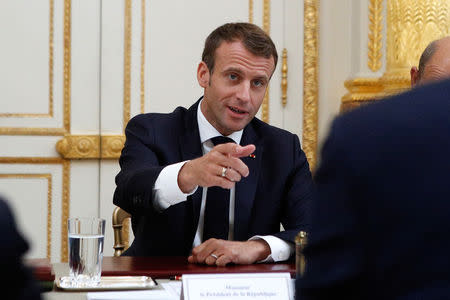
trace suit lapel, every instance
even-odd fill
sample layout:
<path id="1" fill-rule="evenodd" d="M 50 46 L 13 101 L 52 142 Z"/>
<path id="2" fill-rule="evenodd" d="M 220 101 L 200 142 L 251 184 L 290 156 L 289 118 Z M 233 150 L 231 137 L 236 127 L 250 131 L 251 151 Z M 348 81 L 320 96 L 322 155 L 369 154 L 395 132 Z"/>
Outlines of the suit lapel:
<path id="1" fill-rule="evenodd" d="M 261 165 L 263 150 L 263 144 L 261 139 L 258 139 L 258 137 L 252 126 L 251 122 L 245 129 L 240 144 L 244 146 L 249 144 L 253 144 L 257 147 L 254 153 L 254 157 L 243 157 L 242 160 L 249 168 L 249 176 L 243 179 L 236 184 L 235 193 L 235 208 L 234 231 L 234 240 L 244 240 L 248 239 L 248 232 L 249 222 L 253 205 Z"/>
<path id="2" fill-rule="evenodd" d="M 193 105 L 189 108 L 186 114 L 185 123 L 185 129 L 184 134 L 180 136 L 179 143 L 180 150 L 182 158 L 182 161 L 195 159 L 203 155 L 198 126 L 197 117 L 197 110 L 200 99 Z M 202 187 L 198 187 L 197 191 L 192 195 L 191 194 L 193 213 L 194 233 L 197 227 L 199 218 L 201 203 L 202 191 Z"/>

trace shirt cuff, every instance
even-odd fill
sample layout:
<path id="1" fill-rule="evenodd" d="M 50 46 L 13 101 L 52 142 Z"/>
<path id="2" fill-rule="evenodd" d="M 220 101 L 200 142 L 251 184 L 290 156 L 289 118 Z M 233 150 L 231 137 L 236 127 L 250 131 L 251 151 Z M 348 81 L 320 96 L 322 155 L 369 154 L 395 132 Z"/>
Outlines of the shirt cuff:
<path id="1" fill-rule="evenodd" d="M 188 196 L 192 195 L 196 191 L 198 187 L 195 187 L 195 189 L 189 193 L 183 193 L 178 185 L 178 176 L 179 172 L 183 166 L 187 161 L 182 162 L 173 164 L 167 166 L 163 168 L 155 182 L 153 189 L 153 193 L 154 205 L 155 209 L 162 211 L 166 209 L 172 205 L 174 205 L 186 200 Z"/>
<path id="2" fill-rule="evenodd" d="M 287 242 L 277 237 L 271 235 L 263 236 L 258 236 L 258 235 L 250 238 L 249 240 L 254 240 L 261 239 L 267 242 L 271 250 L 271 254 L 264 259 L 258 262 L 262 263 L 284 261 L 288 259 L 293 254 L 294 250 L 294 246 Z"/>

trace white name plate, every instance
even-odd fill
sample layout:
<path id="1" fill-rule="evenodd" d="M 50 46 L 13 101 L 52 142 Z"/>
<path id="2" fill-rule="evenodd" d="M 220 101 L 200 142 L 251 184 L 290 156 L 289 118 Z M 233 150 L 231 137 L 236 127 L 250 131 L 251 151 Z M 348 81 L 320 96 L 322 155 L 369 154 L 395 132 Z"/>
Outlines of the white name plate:
<path id="1" fill-rule="evenodd" d="M 289 273 L 238 273 L 234 274 L 186 274 L 182 276 L 182 299 L 187 300 L 210 299 L 250 299 L 254 300 L 261 299 L 293 299 L 291 278 Z"/>

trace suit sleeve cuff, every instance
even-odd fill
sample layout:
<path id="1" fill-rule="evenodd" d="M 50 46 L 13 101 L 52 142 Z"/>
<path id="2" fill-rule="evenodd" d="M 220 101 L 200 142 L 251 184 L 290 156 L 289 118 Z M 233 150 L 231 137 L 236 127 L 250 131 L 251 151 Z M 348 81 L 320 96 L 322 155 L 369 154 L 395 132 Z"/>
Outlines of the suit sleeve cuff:
<path id="1" fill-rule="evenodd" d="M 183 193 L 178 185 L 178 174 L 183 166 L 187 161 L 182 162 L 173 164 L 167 166 L 163 168 L 155 182 L 153 189 L 153 193 L 154 205 L 155 209 L 162 211 L 173 205 L 177 204 L 183 201 L 186 201 L 187 197 L 193 194 L 197 189 L 197 187 L 189 193 Z"/>
<path id="2" fill-rule="evenodd" d="M 272 262 L 284 261 L 288 259 L 293 254 L 294 250 L 294 246 L 287 242 L 277 237 L 271 235 L 263 236 L 258 236 L 258 235 L 250 238 L 249 240 L 254 240 L 261 239 L 267 242 L 271 250 L 271 254 L 263 260 L 257 262 L 261 263 Z"/>

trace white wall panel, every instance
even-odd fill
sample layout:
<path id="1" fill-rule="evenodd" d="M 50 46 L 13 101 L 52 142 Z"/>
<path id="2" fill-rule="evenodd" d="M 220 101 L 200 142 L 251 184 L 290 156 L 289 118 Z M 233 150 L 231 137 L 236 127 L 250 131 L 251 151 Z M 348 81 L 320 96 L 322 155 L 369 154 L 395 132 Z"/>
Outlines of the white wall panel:
<path id="1" fill-rule="evenodd" d="M 344 80 L 349 79 L 353 59 L 359 60 L 359 55 L 352 55 L 351 47 L 352 45 L 352 26 L 354 26 L 351 16 L 354 14 L 358 15 L 359 11 L 354 10 L 354 4 L 360 0 L 346 0 L 321 0 L 320 5 L 319 62 L 319 140 L 320 144 L 327 135 L 330 124 L 334 117 L 338 114 L 342 97 L 346 92 L 344 85 Z"/>
<path id="2" fill-rule="evenodd" d="M 47 256 L 47 244 L 50 243 L 51 249 L 51 260 L 54 262 L 59 261 L 61 257 L 61 241 L 62 191 L 62 166 L 59 164 L 0 164 L 0 192 L 7 200 L 13 209 L 18 226 L 31 246 L 31 250 L 26 255 L 26 257 L 33 258 L 42 258 Z M 51 212 L 49 224 L 47 219 L 49 206 Z M 47 230 L 50 230 L 50 240 L 47 239 Z"/>
<path id="3" fill-rule="evenodd" d="M 0 39 L 2 43 L 0 59 L 0 64 L 3 70 L 0 74 L 0 90 L 7 96 L 2 107 L 2 112 L 25 114 L 36 113 L 44 114 L 49 112 L 48 82 L 49 66 L 49 46 L 48 42 L 49 32 L 49 2 L 17 0 L 18 1 L 0 1 Z M 29 101 L 32 96 L 35 101 Z M 31 24 L 29 20 L 35 20 Z"/>
<path id="4" fill-rule="evenodd" d="M 0 51 L 0 64 L 2 68 L 0 75 L 0 89 L 2 93 L 0 112 L 0 127 L 45 128 L 61 128 L 63 123 L 62 106 L 62 93 L 58 93 L 62 88 L 62 63 L 63 43 L 58 43 L 62 38 L 63 10 L 60 1 L 54 1 L 53 35 L 53 53 L 50 49 L 50 35 L 51 7 L 49 1 L 31 1 L 19 0 L 15 1 L 1 1 L 0 6 L 0 37 L 2 44 Z M 53 63 L 53 77 L 50 76 L 49 67 Z M 50 95 L 53 90 L 53 101 Z M 53 106 L 53 113 L 49 107 Z M 52 89 L 49 82 L 52 82 Z"/>
<path id="5" fill-rule="evenodd" d="M 102 2 L 101 15 L 101 72 L 101 109 L 100 116 L 102 133 L 118 133 L 122 132 L 123 116 L 123 86 L 124 52 L 124 0 L 110 0 Z"/>
<path id="6" fill-rule="evenodd" d="M 141 37 L 142 30 L 142 1 L 132 1 L 131 12 L 131 26 L 132 30 L 131 39 L 131 62 L 130 66 L 131 70 L 130 87 L 130 112 L 131 116 L 138 115 L 141 111 L 141 62 L 142 36 Z M 144 41 L 148 37 L 144 36 Z M 144 15 L 146 18 L 146 15 L 144 10 Z M 144 48 L 145 50 L 145 43 Z M 145 57 L 144 60 L 145 63 Z"/>
<path id="7" fill-rule="evenodd" d="M 0 37 L 5 44 L 0 50 L 0 65 L 6 66 L 0 74 L 0 88 L 3 94 L 0 100 L 0 128 L 17 127 L 24 128 L 60 128 L 63 135 L 64 67 L 70 63 L 70 81 L 66 87 L 70 90 L 70 131 L 67 135 L 119 134 L 123 133 L 124 103 L 124 86 L 130 89 L 130 116 L 141 112 L 141 71 L 144 66 L 145 112 L 170 112 L 178 106 L 190 107 L 203 93 L 196 80 L 196 70 L 201 58 L 205 38 L 216 27 L 226 22 L 249 21 L 249 2 L 241 0 L 216 1 L 208 0 L 146 0 L 144 21 L 141 0 L 115 0 L 39 1 L 9 0 L 0 2 Z M 113 235 L 111 225 L 112 199 L 115 186 L 114 178 L 119 170 L 118 160 L 72 160 L 68 177 L 63 177 L 63 161 L 58 160 L 55 145 L 62 136 L 0 135 L 0 157 L 53 158 L 53 164 L 0 164 L 0 174 L 51 174 L 51 259 L 58 262 L 61 258 L 61 233 L 66 224 L 61 224 L 63 213 L 63 182 L 70 185 L 70 201 L 68 208 L 69 216 L 99 216 L 106 219 L 105 255 L 112 255 Z M 302 123 L 303 5 L 302 1 L 272 0 L 270 4 L 270 33 L 279 51 L 279 62 L 270 86 L 269 123 L 288 129 L 301 136 Z M 40 178 L 11 179 L 0 179 L 0 193 L 4 192 L 12 201 L 21 226 L 33 245 L 32 257 L 44 257 L 46 245 L 43 238 L 48 228 L 42 225 L 46 217 L 48 180 Z M 340 30 L 349 28 L 349 21 L 340 22 L 348 13 L 336 3 L 325 9 L 324 16 L 333 21 L 326 21 L 326 34 L 334 34 Z M 281 106 L 281 54 L 284 47 L 288 48 L 288 103 L 286 107 Z M 323 74 L 335 76 L 320 84 L 331 95 L 343 84 L 342 73 L 334 71 Z M 45 113 L 48 109 L 50 88 L 53 92 L 53 117 L 5 116 L 4 113 Z M 253 0 L 253 22 L 263 28 L 264 0 Z M 131 3 L 130 53 L 125 52 L 126 14 L 126 3 Z M 51 55 L 49 41 L 50 3 L 53 3 L 53 51 Z M 124 82 L 125 54 L 130 54 L 130 85 Z M 324 101 L 324 117 L 336 107 L 336 103 Z M 332 61 L 330 53 L 336 49 L 325 48 L 325 64 Z M 70 17 L 70 35 L 64 35 L 64 22 Z M 64 49 L 70 46 L 70 61 L 64 61 Z M 145 36 L 143 42 L 140 34 L 145 20 Z M 50 57 L 53 64 L 53 77 L 49 74 Z M 69 15 L 65 10 L 67 2 L 71 4 Z M 142 65 L 142 46 L 146 46 Z M 343 45 L 338 45 L 339 52 L 345 49 Z M 334 9 L 340 14 L 333 17 Z M 341 0 L 347 3 L 352 0 Z"/>
<path id="8" fill-rule="evenodd" d="M 243 0 L 222 1 L 214 1 L 214 5 L 210 0 L 185 1 L 181 0 L 174 0 L 169 2 L 163 1 L 152 1 L 148 2 L 150 14 L 148 18 L 147 36 L 150 40 L 148 49 L 149 57 L 146 69 L 146 83 L 148 87 L 148 92 L 146 98 L 148 102 L 148 111 L 155 112 L 171 112 L 178 106 L 190 107 L 203 93 L 196 80 L 196 73 L 203 49 L 204 41 L 209 33 L 215 28 L 224 23 L 234 21 L 248 21 L 248 4 L 247 0 L 243 6 Z"/>
<path id="9" fill-rule="evenodd" d="M 270 6 L 270 31 L 269 33 L 274 43 L 275 43 L 279 58 L 276 68 L 270 82 L 269 97 L 269 124 L 282 128 L 284 127 L 284 109 L 281 102 L 281 86 L 282 52 L 285 45 L 284 38 L 284 21 L 283 23 L 284 16 L 283 5 L 284 1 L 280 1 L 278 5 L 275 4 Z"/>
<path id="10" fill-rule="evenodd" d="M 302 138 L 303 118 L 303 5 L 302 1 L 293 1 L 285 0 L 285 17 L 283 18 L 284 22 L 285 34 L 284 42 L 287 49 L 288 61 L 288 78 L 287 99 L 287 103 L 283 110 L 284 114 L 283 126 L 282 127 L 298 135 L 300 139 Z M 280 60 L 282 54 L 280 50 Z"/>
<path id="11" fill-rule="evenodd" d="M 62 137 L 54 136 L 0 136 L 0 145 L 2 145 L 0 148 L 0 157 L 4 156 L 5 157 L 56 157 L 57 155 L 55 144 Z"/>
<path id="12" fill-rule="evenodd" d="M 37 174 L 22 178 L 23 174 L 11 174 L 9 178 L 0 178 L 0 189 L 5 195 L 6 199 L 13 199 L 13 201 L 8 201 L 13 205 L 14 212 L 19 229 L 23 234 L 27 241 L 31 241 L 30 246 L 30 250 L 27 254 L 28 257 L 46 257 L 47 254 L 45 245 L 47 241 L 47 229 L 48 197 L 49 179 L 52 175 L 48 173 L 46 174 Z M 27 216 L 25 212 L 27 212 L 32 215 Z"/>
<path id="13" fill-rule="evenodd" d="M 73 161 L 71 164 L 71 180 L 70 193 L 71 197 L 70 202 L 70 217 L 97 217 L 99 213 L 99 162 L 96 160 L 84 160 L 80 161 Z"/>
<path id="14" fill-rule="evenodd" d="M 72 70 L 71 119 L 71 129 L 72 133 L 95 134 L 99 134 L 100 76 L 100 16 L 100 0 L 78 0 L 72 2 L 72 40 L 71 38 Z"/>

